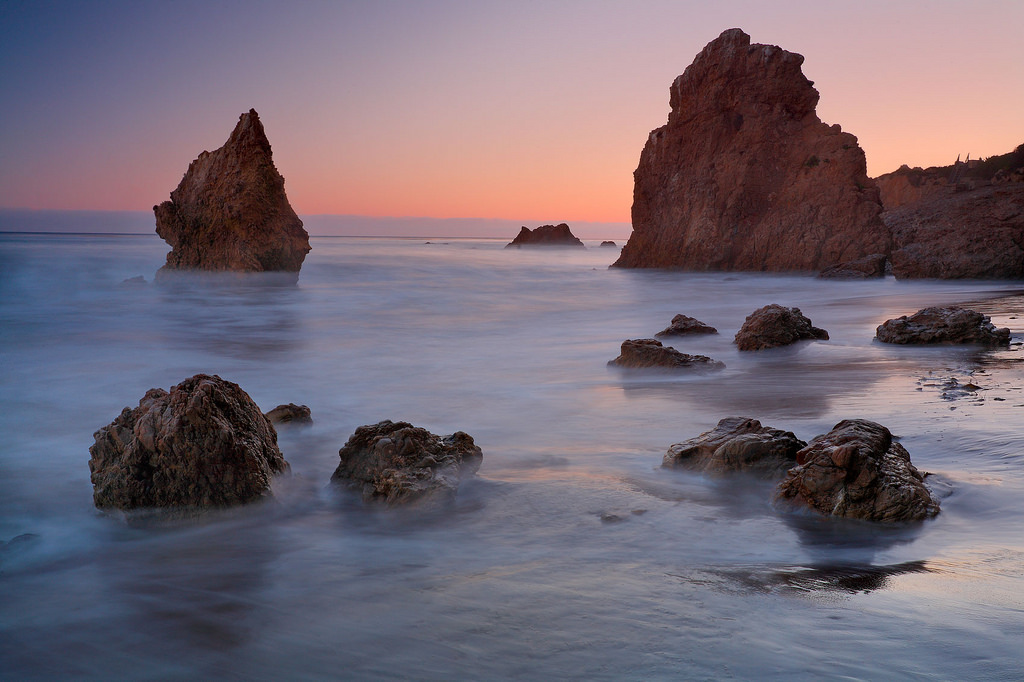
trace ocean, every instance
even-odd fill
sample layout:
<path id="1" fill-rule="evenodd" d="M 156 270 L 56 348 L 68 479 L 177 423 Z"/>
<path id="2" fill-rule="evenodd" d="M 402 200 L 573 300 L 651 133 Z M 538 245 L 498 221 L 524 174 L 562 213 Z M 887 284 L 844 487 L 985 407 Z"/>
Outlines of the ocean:
<path id="1" fill-rule="evenodd" d="M 828 679 L 1024 679 L 1024 311 L 1020 282 L 824 281 L 805 276 L 608 269 L 618 249 L 504 250 L 505 239 L 315 238 L 297 283 L 266 275 L 184 276 L 153 284 L 168 248 L 156 235 L 6 234 L 0 240 L 0 678 L 13 679 L 175 680 Z M 93 434 L 153 387 L 167 388 L 200 371 L 237 382 L 265 411 L 289 401 L 311 407 L 313 426 L 279 428 L 279 446 L 292 467 L 267 502 L 187 519 L 133 520 L 94 509 L 88 463 Z M 772 483 L 743 476 L 717 477 L 660 468 L 666 449 L 734 415 L 752 417 L 808 440 L 847 418 L 872 418 L 893 430 L 941 498 L 942 513 L 925 523 L 889 526 L 826 519 L 772 507 Z M 441 435 L 466 430 L 483 450 L 483 464 L 449 509 L 381 509 L 329 484 L 341 447 L 357 426 L 402 419 Z M 1015 335 L 1010 349 L 894 347 L 872 340 L 877 324 L 926 306 L 972 301 Z M 608 366 L 624 339 L 652 337 L 678 312 L 699 318 L 722 333 L 665 342 L 725 362 L 722 372 L 675 376 L 627 373 Z M 739 353 L 730 341 L 746 315 L 769 302 L 798 307 L 832 338 L 771 351 Z M 949 390 L 950 379 L 980 387 L 974 392 Z"/>

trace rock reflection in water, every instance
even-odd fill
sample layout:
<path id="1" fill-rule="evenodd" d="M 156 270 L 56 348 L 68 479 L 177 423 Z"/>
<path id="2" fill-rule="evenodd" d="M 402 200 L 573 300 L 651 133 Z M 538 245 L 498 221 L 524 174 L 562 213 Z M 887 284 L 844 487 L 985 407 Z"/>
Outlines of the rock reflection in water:
<path id="1" fill-rule="evenodd" d="M 715 570 L 709 572 L 743 588 L 761 592 L 780 593 L 841 593 L 850 594 L 867 593 L 886 588 L 892 577 L 910 573 L 921 573 L 933 571 L 924 561 L 911 561 L 893 565 L 879 566 L 865 564 L 768 567 L 758 567 Z"/>

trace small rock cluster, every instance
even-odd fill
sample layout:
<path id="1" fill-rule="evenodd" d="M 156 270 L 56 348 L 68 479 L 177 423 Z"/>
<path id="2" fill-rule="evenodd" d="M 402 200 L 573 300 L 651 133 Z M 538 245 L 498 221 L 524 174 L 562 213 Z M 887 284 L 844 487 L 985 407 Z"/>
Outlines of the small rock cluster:
<path id="1" fill-rule="evenodd" d="M 684 468 L 716 474 L 746 471 L 765 476 L 785 475 L 775 490 L 775 500 L 826 515 L 882 522 L 923 520 L 939 514 L 940 504 L 924 484 L 924 476 L 912 465 L 909 453 L 895 440 L 887 428 L 874 422 L 859 419 L 842 421 L 830 431 L 805 443 L 789 432 L 762 426 L 757 420 L 741 417 L 729 417 L 721 420 L 713 430 L 669 447 L 662 465 L 669 468 Z"/>
<path id="2" fill-rule="evenodd" d="M 96 431 L 89 464 L 96 508 L 107 510 L 194 510 L 229 507 L 249 503 L 270 495 L 272 478 L 290 470 L 277 445 L 277 434 L 271 422 L 312 423 L 308 406 L 282 405 L 264 415 L 240 386 L 214 375 L 197 374 L 166 391 L 157 387 L 148 391 L 135 409 L 126 407 L 112 423 Z M 459 432 L 442 438 L 408 423 L 386 421 L 358 428 L 339 453 L 341 463 L 330 480 L 360 488 L 365 498 L 385 500 L 389 504 L 453 499 L 460 479 L 475 473 L 483 459 L 481 450 L 467 433 Z"/>

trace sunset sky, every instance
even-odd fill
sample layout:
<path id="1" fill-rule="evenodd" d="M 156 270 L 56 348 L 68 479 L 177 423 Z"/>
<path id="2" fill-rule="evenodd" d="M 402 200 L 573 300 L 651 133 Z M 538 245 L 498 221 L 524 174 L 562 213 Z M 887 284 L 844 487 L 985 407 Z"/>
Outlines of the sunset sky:
<path id="1" fill-rule="evenodd" d="M 298 214 L 504 218 L 525 221 L 629 221 L 633 173 L 648 132 L 667 120 L 669 86 L 702 48 L 727 28 L 740 27 L 758 41 L 805 55 L 804 72 L 821 94 L 818 116 L 858 136 L 873 176 L 908 165 L 944 165 L 967 153 L 976 158 L 1010 151 L 1024 140 L 1024 3 L 1018 0 L 809 2 L 565 1 L 137 2 L 25 2 L 2 0 L 0 15 L 0 208 L 119 210 L 146 210 L 166 199 L 198 152 L 222 146 L 241 112 L 255 107 L 264 123 L 290 199 Z"/>

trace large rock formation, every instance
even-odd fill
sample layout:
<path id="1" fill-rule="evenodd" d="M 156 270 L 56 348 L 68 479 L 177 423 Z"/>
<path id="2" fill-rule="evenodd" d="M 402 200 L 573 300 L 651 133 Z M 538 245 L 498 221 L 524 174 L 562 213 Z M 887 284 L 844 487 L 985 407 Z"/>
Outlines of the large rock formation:
<path id="1" fill-rule="evenodd" d="M 585 248 L 583 242 L 573 235 L 569 227 L 565 222 L 557 225 L 543 225 L 531 230 L 523 225 L 519 234 L 504 248 L 520 248 L 526 246 L 549 246 L 562 247 Z"/>
<path id="2" fill-rule="evenodd" d="M 468 434 L 460 431 L 448 436 L 441 437 L 406 422 L 393 422 L 386 420 L 376 424 L 358 427 L 339 453 L 341 461 L 331 478 L 332 482 L 346 484 L 360 489 L 365 500 L 379 499 L 391 504 L 415 502 L 445 502 L 454 499 L 460 479 L 475 474 L 482 461 L 482 451 Z"/>
<path id="3" fill-rule="evenodd" d="M 911 316 L 904 316 L 888 320 L 876 328 L 876 336 L 880 342 L 895 344 L 976 344 L 996 346 L 1009 346 L 1010 328 L 996 328 L 989 317 L 972 310 L 953 306 L 951 307 L 933 307 L 920 310 Z"/>
<path id="4" fill-rule="evenodd" d="M 796 455 L 798 466 L 791 468 L 776 490 L 776 499 L 811 508 L 823 514 L 875 521 L 919 521 L 939 513 L 939 504 L 925 485 L 923 475 L 912 465 L 909 453 L 900 444 L 893 441 L 892 433 L 882 425 L 864 420 L 843 420 L 827 434 L 817 436 Z"/>
<path id="5" fill-rule="evenodd" d="M 126 407 L 112 423 L 96 432 L 89 463 L 96 507 L 107 509 L 225 507 L 252 501 L 269 493 L 272 476 L 287 471 L 289 467 L 278 448 L 276 431 L 253 401 L 238 385 L 215 376 L 198 374 L 165 391 L 158 388 L 150 389 L 134 409 Z"/>
<path id="6" fill-rule="evenodd" d="M 985 159 L 926 169 L 902 167 L 896 171 L 877 178 L 886 211 L 881 217 L 893 234 L 892 269 L 896 278 L 989 279 L 1024 279 L 1024 144 L 1012 152 Z"/>
<path id="7" fill-rule="evenodd" d="M 804 441 L 797 439 L 793 433 L 762 426 L 758 420 L 742 417 L 730 417 L 720 420 L 714 429 L 684 442 L 670 446 L 664 458 L 663 466 L 669 468 L 683 467 L 707 472 L 722 473 L 745 471 L 768 475 L 782 475 L 796 464 L 796 453 L 807 445 Z"/>
<path id="8" fill-rule="evenodd" d="M 829 340 L 828 331 L 813 326 L 810 319 L 803 315 L 798 308 L 789 308 L 776 304 L 769 304 L 748 315 L 733 341 L 741 351 L 762 350 L 792 344 L 801 340 Z"/>
<path id="9" fill-rule="evenodd" d="M 879 217 L 882 210 L 876 185 L 867 177 L 865 157 L 854 136 L 821 122 L 814 111 L 819 95 L 801 72 L 803 57 L 775 46 L 751 44 L 748 34 L 733 28 L 709 43 L 671 87 L 668 124 L 651 132 L 634 175 L 633 232 L 615 265 L 623 267 L 652 267 L 700 270 L 817 271 L 835 264 L 889 251 L 889 234 Z"/>
<path id="10" fill-rule="evenodd" d="M 241 115 L 237 125 L 224 146 L 212 152 L 203 152 L 191 163 L 180 184 L 171 194 L 171 199 L 154 207 L 157 234 L 171 245 L 172 251 L 168 254 L 165 269 L 195 269 L 217 271 L 298 271 L 310 248 L 307 234 L 285 195 L 284 180 L 274 165 L 270 145 L 256 110 Z"/>
<path id="11" fill-rule="evenodd" d="M 632 369 L 709 370 L 716 370 L 725 368 L 725 364 L 703 355 L 692 355 L 683 353 L 673 348 L 664 346 L 661 342 L 655 339 L 628 339 L 621 343 L 619 356 L 608 363 L 609 365 Z"/>

